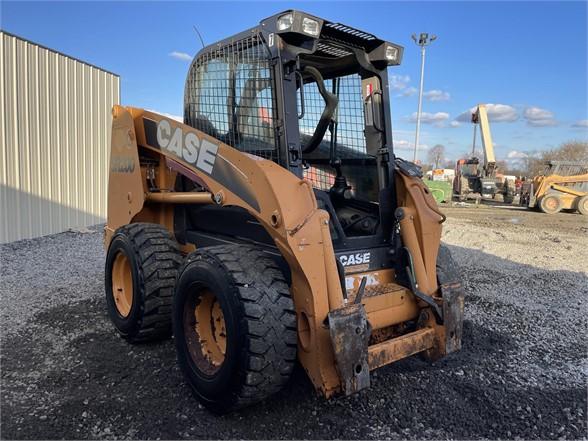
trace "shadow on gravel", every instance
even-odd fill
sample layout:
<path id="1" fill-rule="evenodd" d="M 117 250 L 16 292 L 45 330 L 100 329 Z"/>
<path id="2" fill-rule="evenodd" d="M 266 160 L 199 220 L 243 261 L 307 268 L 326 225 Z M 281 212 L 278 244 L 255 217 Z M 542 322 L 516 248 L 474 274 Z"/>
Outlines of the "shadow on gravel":
<path id="1" fill-rule="evenodd" d="M 581 438 L 586 436 L 586 378 L 581 366 L 585 363 L 586 335 L 582 310 L 585 306 L 587 276 L 563 271 L 547 271 L 506 261 L 482 252 L 452 247 L 458 261 L 471 262 L 463 265 L 467 293 L 463 351 L 431 365 L 414 357 L 373 372 L 371 389 L 351 397 L 325 400 L 317 396 L 302 370 L 298 369 L 285 389 L 265 403 L 221 418 L 210 414 L 193 399 L 176 365 L 172 341 L 132 346 L 116 336 L 108 320 L 101 292 L 96 298 L 68 306 L 43 310 L 18 334 L 2 340 L 1 438 L 140 438 L 149 439 L 200 438 L 311 439 L 500 438 Z M 571 290 L 562 295 L 562 285 Z M 521 276 L 531 274 L 533 281 Z"/>

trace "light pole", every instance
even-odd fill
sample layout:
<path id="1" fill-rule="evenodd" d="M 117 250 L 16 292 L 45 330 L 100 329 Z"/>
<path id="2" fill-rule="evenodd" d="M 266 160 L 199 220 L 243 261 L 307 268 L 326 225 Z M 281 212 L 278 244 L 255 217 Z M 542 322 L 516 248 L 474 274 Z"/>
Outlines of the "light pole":
<path id="1" fill-rule="evenodd" d="M 421 65 L 420 84 L 418 106 L 416 126 L 414 153 L 413 162 L 417 162 L 417 155 L 419 143 L 419 138 L 421 115 L 422 105 L 422 101 L 424 78 L 425 55 L 426 47 L 433 41 L 437 38 L 435 35 L 431 35 L 430 38 L 428 33 L 421 33 L 417 39 L 416 33 L 411 36 L 415 43 L 421 47 Z"/>

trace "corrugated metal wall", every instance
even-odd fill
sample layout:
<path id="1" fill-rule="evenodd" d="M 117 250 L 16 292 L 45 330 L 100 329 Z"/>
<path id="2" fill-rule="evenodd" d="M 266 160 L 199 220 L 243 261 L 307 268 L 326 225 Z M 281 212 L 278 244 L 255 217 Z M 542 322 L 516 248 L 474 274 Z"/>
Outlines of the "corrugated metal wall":
<path id="1" fill-rule="evenodd" d="M 59 232 L 74 227 L 81 227 L 103 222 L 106 215 L 109 146 L 111 129 L 111 107 L 120 101 L 119 77 L 113 74 L 4 32 L 0 32 L 0 144 L 1 148 L 0 165 L 0 243 Z"/>

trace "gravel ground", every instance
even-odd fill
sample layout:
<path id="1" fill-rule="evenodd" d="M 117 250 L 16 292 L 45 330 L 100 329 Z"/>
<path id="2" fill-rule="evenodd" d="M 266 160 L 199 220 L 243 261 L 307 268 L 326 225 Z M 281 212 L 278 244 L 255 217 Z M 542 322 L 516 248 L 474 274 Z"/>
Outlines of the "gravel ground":
<path id="1" fill-rule="evenodd" d="M 83 234 L 71 232 L 0 246 L 1 345 L 1 438 L 146 438 L 251 438 L 280 439 L 299 438 L 400 439 L 481 438 L 568 439 L 587 438 L 587 371 L 588 222 L 582 216 L 563 213 L 555 216 L 496 208 L 445 208 L 448 215 L 443 237 L 461 266 L 467 293 L 463 351 L 431 365 L 413 357 L 373 372 L 371 389 L 354 396 L 326 401 L 315 394 L 308 380 L 299 370 L 284 391 L 261 405 L 222 417 L 211 415 L 192 398 L 175 363 L 172 341 L 132 346 L 117 337 L 107 318 L 103 290 L 103 248 L 99 227 Z"/>

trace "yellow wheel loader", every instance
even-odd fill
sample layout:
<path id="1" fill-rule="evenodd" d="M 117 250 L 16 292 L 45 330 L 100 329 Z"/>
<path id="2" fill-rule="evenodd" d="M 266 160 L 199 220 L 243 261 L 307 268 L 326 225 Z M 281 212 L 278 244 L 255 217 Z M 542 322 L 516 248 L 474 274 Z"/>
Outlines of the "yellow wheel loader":
<path id="1" fill-rule="evenodd" d="M 442 215 L 424 182 L 419 168 L 394 156 L 386 69 L 400 64 L 403 48 L 364 32 L 292 9 L 265 19 L 258 26 L 202 49 L 192 61 L 186 80 L 183 124 L 144 109 L 114 106 L 105 246 L 107 250 L 105 282 L 108 311 L 118 332 L 132 343 L 174 336 L 178 362 L 194 394 L 207 408 L 220 413 L 258 402 L 279 390 L 288 380 L 297 361 L 321 395 L 350 394 L 369 387 L 371 370 L 418 353 L 433 361 L 461 348 L 464 292 L 449 250 L 440 245 Z"/>
<path id="2" fill-rule="evenodd" d="M 545 214 L 555 214 L 563 210 L 576 210 L 583 215 L 588 215 L 588 163 L 579 161 L 559 161 L 553 160 L 546 163 L 542 174 L 534 177 L 532 181 L 527 182 L 522 186 L 520 204 L 532 209 L 537 208 Z"/>

